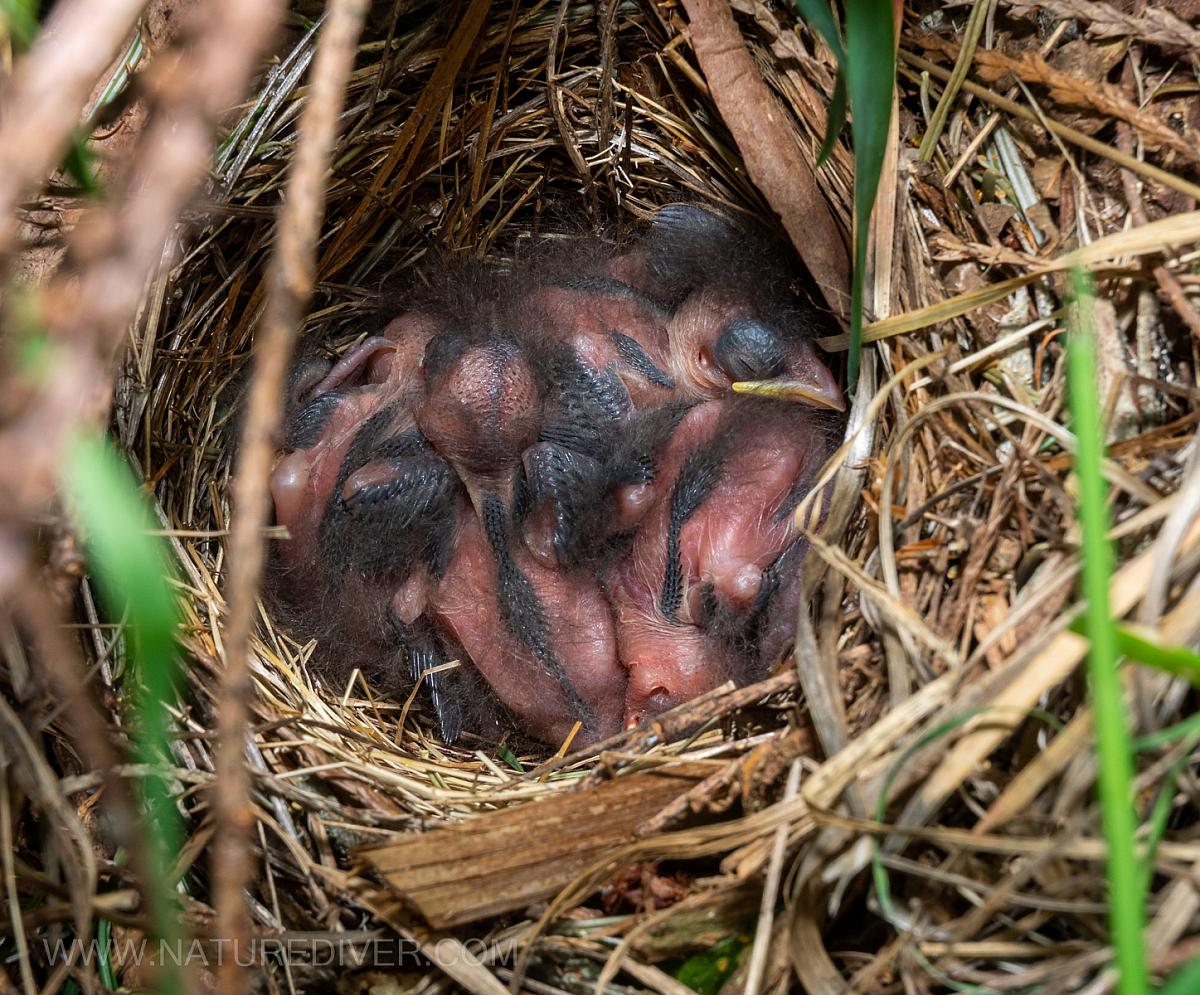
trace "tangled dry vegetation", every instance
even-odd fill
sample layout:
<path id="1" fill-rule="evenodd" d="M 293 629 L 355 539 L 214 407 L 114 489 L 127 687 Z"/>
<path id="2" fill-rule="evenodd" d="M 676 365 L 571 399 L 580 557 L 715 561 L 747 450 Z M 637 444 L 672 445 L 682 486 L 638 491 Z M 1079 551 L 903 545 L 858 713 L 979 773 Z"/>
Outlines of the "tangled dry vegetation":
<path id="1" fill-rule="evenodd" d="M 896 120 L 873 230 L 864 377 L 805 570 L 812 613 L 800 621 L 796 656 L 763 686 L 721 690 L 590 755 L 519 756 L 486 743 L 443 746 L 414 702 L 382 700 L 364 685 L 321 687 L 305 666 L 313 650 L 257 612 L 246 747 L 254 861 L 248 886 L 254 936 L 404 937 L 426 953 L 421 965 L 353 971 L 277 963 L 260 977 L 266 989 L 501 993 L 514 980 L 533 993 L 686 989 L 674 974 L 681 960 L 735 937 L 703 977 L 731 992 L 1107 991 L 1113 985 L 1083 640 L 1074 634 L 1078 542 L 1064 386 L 1064 271 L 1075 262 L 1095 270 L 1115 542 L 1113 609 L 1179 644 L 1200 639 L 1196 371 L 1199 239 L 1200 35 L 1192 3 L 981 0 L 974 9 L 925 3 L 903 11 Z M 783 5 L 734 0 L 737 24 L 758 71 L 787 112 L 782 131 L 762 130 L 767 155 L 792 133 L 829 215 L 814 221 L 792 186 L 748 178 L 728 114 L 737 80 L 707 80 L 691 35 L 721 3 L 427 3 L 398 1 L 369 9 L 347 85 L 305 329 L 348 345 L 376 312 L 379 289 L 436 247 L 495 257 L 580 218 L 619 237 L 664 202 L 698 198 L 767 218 L 808 219 L 805 249 L 848 242 L 853 165 L 846 140 L 812 173 L 836 74 L 832 57 Z M 202 940 L 227 935 L 218 899 L 221 793 L 237 786 L 217 777 L 217 705 L 228 654 L 225 562 L 237 409 L 268 290 L 277 208 L 298 146 L 322 6 L 296 0 L 267 69 L 226 127 L 199 202 L 187 202 L 187 175 L 170 188 L 146 128 L 209 120 L 257 51 L 250 19 L 209 32 L 233 49 L 228 64 L 169 62 L 172 5 L 152 4 L 125 56 L 152 87 L 110 111 L 96 133 L 125 223 L 100 206 L 71 233 L 83 201 L 58 180 L 21 210 L 22 267 L 45 287 L 49 328 L 66 343 L 59 402 L 124 343 L 112 406 L 114 433 L 147 484 L 178 568 L 188 683 L 174 711 L 173 782 L 189 834 L 176 866 L 188 929 Z M 48 964 L 41 940 L 101 917 L 126 939 L 147 928 L 135 881 L 99 814 L 117 795 L 88 739 L 86 709 L 59 706 L 72 649 L 18 585 L 21 550 L 5 531 L 4 786 L 0 807 L 14 979 L 96 989 L 97 964 Z M 1187 683 L 1127 669 L 1128 708 L 1139 737 L 1136 799 L 1151 842 L 1147 942 L 1152 970 L 1162 975 L 1200 952 L 1195 726 L 1163 736 L 1195 709 Z M 54 398 L 4 398 L 5 529 L 38 507 L 37 474 L 57 443 Z M 127 728 L 130 683 L 119 632 L 98 612 L 86 578 L 76 602 L 83 662 L 107 724 Z M 39 576 L 61 593 L 79 570 L 69 536 L 39 516 L 52 556 Z M 134 986 L 146 970 L 115 957 L 115 976 Z M 158 79 L 191 70 L 182 94 Z M 114 782 L 136 782 L 145 770 L 126 764 Z"/>

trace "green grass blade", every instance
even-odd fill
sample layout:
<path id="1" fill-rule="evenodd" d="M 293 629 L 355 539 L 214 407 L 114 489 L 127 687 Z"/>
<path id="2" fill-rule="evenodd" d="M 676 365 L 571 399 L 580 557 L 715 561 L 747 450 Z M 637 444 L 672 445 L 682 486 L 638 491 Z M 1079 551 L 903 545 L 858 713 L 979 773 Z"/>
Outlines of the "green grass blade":
<path id="1" fill-rule="evenodd" d="M 1140 664 L 1146 665 L 1184 679 L 1200 688 L 1200 655 L 1184 647 L 1163 645 L 1142 631 L 1126 625 L 1115 623 L 1117 645 L 1120 655 Z M 1080 618 L 1071 624 L 1070 629 L 1078 635 L 1087 636 L 1085 620 Z"/>
<path id="2" fill-rule="evenodd" d="M 820 168 L 831 154 L 838 135 L 845 123 L 847 111 L 847 92 L 844 74 L 839 72 L 836 80 L 835 87 L 827 114 L 827 120 L 826 131 L 816 164 Z"/>
<path id="3" fill-rule="evenodd" d="M 905 749 L 885 774 L 875 806 L 874 819 L 881 824 L 885 822 L 891 788 L 895 780 L 908 765 L 916 754 L 932 743 L 980 717 L 1009 711 L 1009 709 L 969 709 L 962 714 L 941 723 L 924 733 Z M 890 882 L 882 860 L 882 852 L 877 839 L 872 839 L 872 877 L 881 914 L 901 932 L 905 928 L 897 916 L 891 897 Z M 1064 726 L 1057 717 L 1041 709 L 1017 710 L 1017 714 L 1024 718 L 1038 719 L 1057 732 L 1061 732 Z"/>
<path id="4" fill-rule="evenodd" d="M 510 766 L 513 769 L 518 772 L 525 773 L 525 768 L 517 757 L 508 746 L 501 743 L 497 750 L 497 756 Z"/>
<path id="5" fill-rule="evenodd" d="M 848 98 L 844 68 L 846 60 L 844 45 L 827 0 L 794 0 L 801 15 L 823 39 L 833 53 L 838 65 L 835 87 L 827 113 L 827 120 L 824 139 L 815 164 L 819 167 L 826 161 L 846 120 Z"/>
<path id="6" fill-rule="evenodd" d="M 845 70 L 851 111 L 855 166 L 854 213 L 854 270 L 852 282 L 851 325 L 847 375 L 849 391 L 853 394 L 856 388 L 860 359 L 863 325 L 864 284 L 867 259 L 870 220 L 876 197 L 888 140 L 896 72 L 893 12 L 891 0 L 855 0 L 846 7 L 846 57 Z"/>
<path id="7" fill-rule="evenodd" d="M 846 58 L 845 48 L 828 0 L 794 0 L 796 6 L 801 15 L 817 32 L 833 52 L 840 68 L 844 69 Z"/>
<path id="8" fill-rule="evenodd" d="M 1148 894 L 1152 885 L 1159 845 L 1166 833 L 1168 821 L 1171 815 L 1177 780 L 1190 762 L 1191 748 L 1177 758 L 1160 783 L 1158 792 L 1146 822 L 1146 830 L 1144 838 L 1144 855 L 1142 859 L 1143 894 Z M 1193 737 L 1190 747 L 1196 746 L 1197 738 Z"/>
<path id="9" fill-rule="evenodd" d="M 1119 651 L 1123 655 L 1138 662 L 1185 679 L 1196 686 L 1200 686 L 1200 655 L 1184 647 L 1165 646 L 1126 626 L 1116 625 L 1116 632 Z"/>
<path id="10" fill-rule="evenodd" d="M 1192 960 L 1173 974 L 1158 991 L 1158 995 L 1194 995 L 1200 991 L 1200 957 Z"/>
<path id="11" fill-rule="evenodd" d="M 1103 440 L 1096 386 L 1096 351 L 1090 282 L 1080 270 L 1074 270 L 1073 283 L 1077 319 L 1070 333 L 1068 352 L 1068 386 L 1073 425 L 1078 441 L 1075 459 L 1079 490 L 1079 516 L 1082 533 L 1082 572 L 1086 630 L 1091 644 L 1088 661 L 1094 703 L 1099 765 L 1099 790 L 1104 832 L 1107 840 L 1110 919 L 1121 995 L 1144 995 L 1148 988 L 1143 932 L 1145 919 L 1142 895 L 1142 879 L 1134 848 L 1135 816 L 1132 799 L 1132 760 L 1130 736 L 1124 712 L 1121 683 L 1117 671 L 1118 639 L 1107 601 L 1113 561 L 1107 537 L 1108 523 L 1106 487 L 1102 473 Z"/>
<path id="12" fill-rule="evenodd" d="M 112 619 L 124 618 L 139 687 L 135 700 L 136 721 L 131 730 L 137 761 L 159 767 L 169 755 L 169 703 L 175 699 L 178 667 L 176 641 L 179 608 L 166 578 L 170 573 L 163 543 L 149 534 L 154 522 L 127 466 L 112 448 L 97 438 L 80 436 L 68 448 L 62 470 L 64 492 L 81 532 L 102 601 Z M 146 883 L 153 931 L 164 941 L 176 940 L 180 933 L 169 870 L 183 843 L 181 821 L 164 776 L 152 774 L 143 779 L 143 801 L 146 812 L 142 845 L 153 880 Z M 157 990 L 179 991 L 178 972 L 167 957 Z"/>
<path id="13" fill-rule="evenodd" d="M 1133 741 L 1133 747 L 1136 752 L 1145 752 L 1158 750 L 1178 740 L 1200 733 L 1200 712 L 1177 723 L 1138 738 Z"/>
<path id="14" fill-rule="evenodd" d="M 847 99 L 852 115 L 852 133 L 855 163 L 854 221 L 854 271 L 852 279 L 851 323 L 847 375 L 849 392 L 853 395 L 857 384 L 864 320 L 863 310 L 869 227 L 887 146 L 896 73 L 894 17 L 892 0 L 857 0 L 846 4 L 844 47 L 827 0 L 794 0 L 798 10 L 829 45 L 839 63 L 839 79 L 828 114 L 828 125 L 818 164 L 825 160 L 842 125 Z"/>
<path id="15" fill-rule="evenodd" d="M 111 955 L 111 921 L 101 918 L 97 928 L 96 940 L 98 952 L 98 971 L 101 983 L 109 991 L 117 991 L 118 983 L 112 966 Z"/>

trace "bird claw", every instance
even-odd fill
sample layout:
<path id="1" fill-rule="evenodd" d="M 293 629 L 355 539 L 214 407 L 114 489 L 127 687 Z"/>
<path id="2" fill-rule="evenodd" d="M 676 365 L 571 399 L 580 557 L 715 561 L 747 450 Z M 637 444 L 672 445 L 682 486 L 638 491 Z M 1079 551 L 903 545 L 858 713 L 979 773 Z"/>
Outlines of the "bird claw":
<path id="1" fill-rule="evenodd" d="M 606 482 L 603 466 L 595 459 L 562 446 L 542 442 L 527 450 L 523 458 L 529 505 L 521 526 L 526 545 L 546 566 L 566 566 L 576 564 L 584 553 L 598 527 L 604 524 L 595 520 L 605 511 L 602 504 Z"/>
<path id="2" fill-rule="evenodd" d="M 449 745 L 456 742 L 464 730 L 464 703 L 459 693 L 461 658 L 458 667 L 446 667 L 456 659 L 447 652 L 444 644 L 427 621 L 420 619 L 410 625 L 392 617 L 393 628 L 402 644 L 409 675 L 413 682 L 425 688 L 437 721 L 440 738 Z"/>

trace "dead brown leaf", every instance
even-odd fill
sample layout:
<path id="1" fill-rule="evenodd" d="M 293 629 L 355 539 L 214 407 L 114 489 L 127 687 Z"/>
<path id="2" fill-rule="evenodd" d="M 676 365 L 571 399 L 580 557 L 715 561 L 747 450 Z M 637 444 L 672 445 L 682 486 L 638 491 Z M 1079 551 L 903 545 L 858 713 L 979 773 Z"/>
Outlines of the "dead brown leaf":
<path id="1" fill-rule="evenodd" d="M 835 315 L 848 316 L 849 286 L 849 258 L 839 229 L 816 184 L 811 163 L 801 154 L 798 138 L 781 103 L 767 87 L 748 52 L 729 6 L 720 0 L 682 0 L 689 18 L 691 43 L 705 75 L 714 100 L 745 161 L 748 174 L 780 218 L 793 243 Z"/>
<path id="2" fill-rule="evenodd" d="M 974 63 L 978 77 L 987 82 L 997 82 L 1011 75 L 1025 82 L 1046 86 L 1053 101 L 1064 105 L 1086 108 L 1105 118 L 1124 120 L 1135 128 L 1150 148 L 1169 148 L 1190 164 L 1200 162 L 1200 156 L 1193 142 L 1180 135 L 1155 114 L 1141 108 L 1119 87 L 1104 81 L 1095 74 L 1100 65 L 1089 61 L 1085 72 L 1076 72 L 1078 60 L 1068 69 L 1055 68 L 1035 51 L 1025 51 L 1014 57 L 999 51 L 979 49 L 975 54 Z M 958 46 L 941 38 L 927 38 L 924 45 L 952 57 L 957 57 Z"/>

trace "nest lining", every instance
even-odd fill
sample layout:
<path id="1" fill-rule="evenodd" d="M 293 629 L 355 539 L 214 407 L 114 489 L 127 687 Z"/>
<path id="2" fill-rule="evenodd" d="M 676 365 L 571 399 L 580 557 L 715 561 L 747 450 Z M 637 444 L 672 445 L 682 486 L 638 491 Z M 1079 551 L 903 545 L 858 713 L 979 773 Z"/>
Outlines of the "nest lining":
<path id="1" fill-rule="evenodd" d="M 382 228 L 360 246 L 350 225 L 379 220 L 373 215 L 355 218 L 361 197 L 434 64 L 432 53 L 418 46 L 431 33 L 414 12 L 415 31 L 392 39 L 393 59 L 362 65 L 383 52 L 376 40 L 362 44 L 344 115 L 347 140 L 335 161 L 322 249 L 338 241 L 355 248 L 353 263 L 319 286 L 304 334 L 343 347 L 358 336 L 379 307 L 379 290 L 424 258 L 431 248 L 506 259 L 527 240 L 579 228 L 582 216 L 618 235 L 665 202 L 702 195 L 713 203 L 762 215 L 763 208 L 703 104 L 688 94 L 647 41 L 663 27 L 639 10 L 618 11 L 620 66 L 609 113 L 612 133 L 603 148 L 593 111 L 600 99 L 598 69 L 581 57 L 596 54 L 597 28 L 590 11 L 571 9 L 564 20 L 556 88 L 566 98 L 575 146 L 593 174 L 581 181 L 564 150 L 547 98 L 544 58 L 555 20 L 542 11 L 494 19 L 485 27 L 473 76 L 457 83 L 453 109 L 402 167 L 410 180 L 387 191 Z M 146 476 L 155 482 L 171 528 L 184 531 L 222 530 L 227 522 L 228 440 L 236 414 L 231 406 L 248 356 L 270 218 L 253 209 L 279 190 L 294 134 L 293 103 L 279 102 L 274 119 L 241 130 L 260 130 L 256 155 L 241 166 L 236 144 L 226 150 L 227 218 L 215 223 L 168 278 L 180 305 L 157 313 L 159 324 L 145 339 L 162 343 L 153 356 L 148 392 L 128 399 L 120 421 L 136 452 L 150 455 Z M 441 747 L 413 720 L 402 737 L 389 727 L 406 704 L 376 700 L 361 681 L 351 688 L 316 688 L 303 666 L 310 651 L 266 617 L 258 676 L 265 697 L 257 704 L 265 721 L 288 714 L 359 732 L 372 742 L 403 746 L 369 760 L 410 773 L 450 763 L 447 784 L 460 784 L 472 799 L 487 784 L 504 783 L 473 754 Z M 194 625 L 208 655 L 220 656 L 211 626 L 219 611 L 220 542 L 180 538 L 178 548 L 194 588 Z M 309 31 L 280 65 L 277 75 L 286 77 L 315 42 Z M 499 90 L 506 92 L 485 133 L 481 103 Z M 507 66 L 492 61 L 502 48 L 508 52 Z M 455 760 L 471 768 L 465 781 Z"/>

